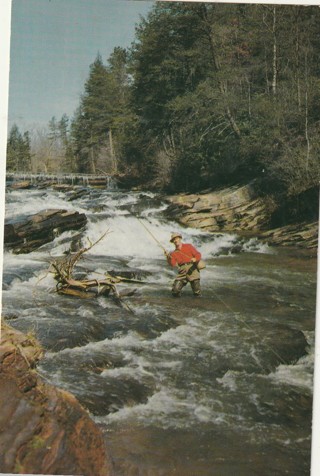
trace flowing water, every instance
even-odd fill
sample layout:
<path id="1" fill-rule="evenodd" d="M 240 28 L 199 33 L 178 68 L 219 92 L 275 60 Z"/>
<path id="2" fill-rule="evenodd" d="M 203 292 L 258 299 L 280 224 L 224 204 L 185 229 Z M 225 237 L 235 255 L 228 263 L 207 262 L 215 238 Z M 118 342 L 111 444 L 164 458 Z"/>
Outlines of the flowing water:
<path id="1" fill-rule="evenodd" d="M 84 232 L 66 232 L 37 251 L 24 255 L 4 252 L 3 311 L 12 326 L 26 332 L 33 331 L 47 350 L 39 371 L 50 382 L 75 394 L 104 432 L 117 475 L 152 476 L 234 476 L 308 475 L 310 470 L 311 424 L 316 286 L 316 259 L 296 250 L 272 248 L 254 239 L 244 239 L 232 234 L 210 234 L 182 227 L 166 218 L 166 204 L 156 194 L 87 188 L 81 198 L 70 202 L 68 193 L 49 190 L 7 191 L 6 214 L 9 219 L 17 219 L 47 208 L 65 208 L 86 213 L 89 221 Z M 110 297 L 85 299 L 56 295 L 53 274 L 48 273 L 49 261 L 66 252 L 72 242 L 84 246 L 99 239 L 107 231 L 107 235 L 86 254 L 75 269 L 77 275 L 101 279 L 106 271 L 131 271 L 133 276 L 143 280 L 143 284 L 119 283 L 118 291 L 136 287 L 135 295 L 123 298 L 121 306 Z M 194 299 L 190 287 L 185 287 L 181 298 L 171 298 L 170 287 L 176 272 L 166 264 L 162 250 L 141 223 L 168 249 L 171 231 L 181 231 L 185 242 L 191 242 L 200 250 L 208 266 L 201 272 L 203 297 Z"/>

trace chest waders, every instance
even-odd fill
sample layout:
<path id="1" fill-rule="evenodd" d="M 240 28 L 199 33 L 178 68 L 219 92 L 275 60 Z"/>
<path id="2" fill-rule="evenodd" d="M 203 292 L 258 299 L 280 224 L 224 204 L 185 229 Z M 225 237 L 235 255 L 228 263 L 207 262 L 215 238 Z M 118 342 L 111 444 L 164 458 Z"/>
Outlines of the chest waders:
<path id="1" fill-rule="evenodd" d="M 197 268 L 197 263 L 188 263 L 179 265 L 179 272 L 173 283 L 172 290 L 172 295 L 175 297 L 180 297 L 182 289 L 189 281 L 191 286 L 194 296 L 200 297 L 201 295 L 200 278 L 200 274 Z"/>

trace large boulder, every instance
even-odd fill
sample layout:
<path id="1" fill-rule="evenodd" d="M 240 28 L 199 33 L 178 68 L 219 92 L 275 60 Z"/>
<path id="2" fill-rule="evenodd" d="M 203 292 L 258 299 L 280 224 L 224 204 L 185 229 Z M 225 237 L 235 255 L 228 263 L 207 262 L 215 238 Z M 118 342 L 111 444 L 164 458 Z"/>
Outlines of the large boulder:
<path id="1" fill-rule="evenodd" d="M 241 235 L 258 237 L 272 245 L 295 246 L 303 248 L 316 249 L 318 244 L 318 221 L 314 217 L 314 207 L 305 214 L 306 222 L 293 223 L 294 219 L 299 220 L 291 213 L 289 224 L 282 223 L 278 216 L 283 214 L 283 209 L 277 208 L 272 199 L 259 197 L 253 183 L 243 186 L 235 186 L 220 190 L 194 194 L 179 194 L 166 197 L 169 204 L 166 213 L 171 218 L 186 226 L 200 229 L 209 232 L 235 232 Z"/>
<path id="2" fill-rule="evenodd" d="M 42 357 L 42 350 L 33 337 L 25 335 L 3 324 L 1 338 L 0 357 L 0 473 L 59 474 L 71 475 L 80 474 L 87 476 L 113 476 L 112 462 L 108 456 L 103 435 L 89 416 L 73 395 L 45 383 L 38 375 L 36 369 L 37 361 Z"/>
<path id="3" fill-rule="evenodd" d="M 6 221 L 4 229 L 4 244 L 5 248 L 12 249 L 14 253 L 28 253 L 51 241 L 56 237 L 65 231 L 70 230 L 77 230 L 82 228 L 86 225 L 87 221 L 86 215 L 82 213 L 60 209 L 47 209 L 36 214 L 20 220 L 10 221 Z"/>
<path id="4" fill-rule="evenodd" d="M 270 218 L 270 211 L 265 201 L 258 197 L 253 186 L 250 184 L 242 187 L 236 186 L 217 191 L 198 194 L 182 194 L 166 197 L 170 204 L 167 211 L 170 216 L 177 219 L 181 223 L 187 226 L 198 228 L 208 232 L 225 231 L 254 231 L 262 228 L 266 226 Z"/>

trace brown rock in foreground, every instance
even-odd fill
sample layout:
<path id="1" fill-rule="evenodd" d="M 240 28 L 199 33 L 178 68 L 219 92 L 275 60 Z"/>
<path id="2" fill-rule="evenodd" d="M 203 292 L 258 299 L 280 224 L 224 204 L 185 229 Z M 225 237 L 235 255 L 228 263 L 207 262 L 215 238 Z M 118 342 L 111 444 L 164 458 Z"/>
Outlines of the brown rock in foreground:
<path id="1" fill-rule="evenodd" d="M 36 364 L 42 354 L 42 350 L 34 339 L 23 334 L 3 324 L 0 349 L 0 472 L 6 473 L 37 474 L 55 474 L 93 476 L 113 476 L 112 464 L 107 454 L 103 437 L 100 431 L 83 408 L 71 394 L 44 383 L 35 370 Z"/>

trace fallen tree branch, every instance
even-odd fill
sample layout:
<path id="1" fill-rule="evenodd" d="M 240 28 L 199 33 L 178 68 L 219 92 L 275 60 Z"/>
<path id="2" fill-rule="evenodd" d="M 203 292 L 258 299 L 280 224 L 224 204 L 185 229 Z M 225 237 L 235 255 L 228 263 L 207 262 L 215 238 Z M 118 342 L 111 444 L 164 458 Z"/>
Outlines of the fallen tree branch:
<path id="1" fill-rule="evenodd" d="M 123 302 L 121 297 L 115 285 L 123 280 L 118 276 L 112 276 L 105 272 L 103 279 L 75 279 L 73 276 L 73 270 L 78 261 L 82 258 L 84 254 L 90 250 L 104 238 L 110 232 L 106 231 L 98 240 L 93 243 L 90 242 L 90 246 L 81 249 L 77 252 L 73 254 L 69 253 L 62 258 L 56 259 L 51 261 L 50 264 L 54 274 L 54 278 L 57 282 L 56 287 L 56 293 L 68 295 L 83 298 L 90 298 L 102 295 L 108 296 L 111 291 L 115 302 L 133 313 L 128 304 Z"/>

